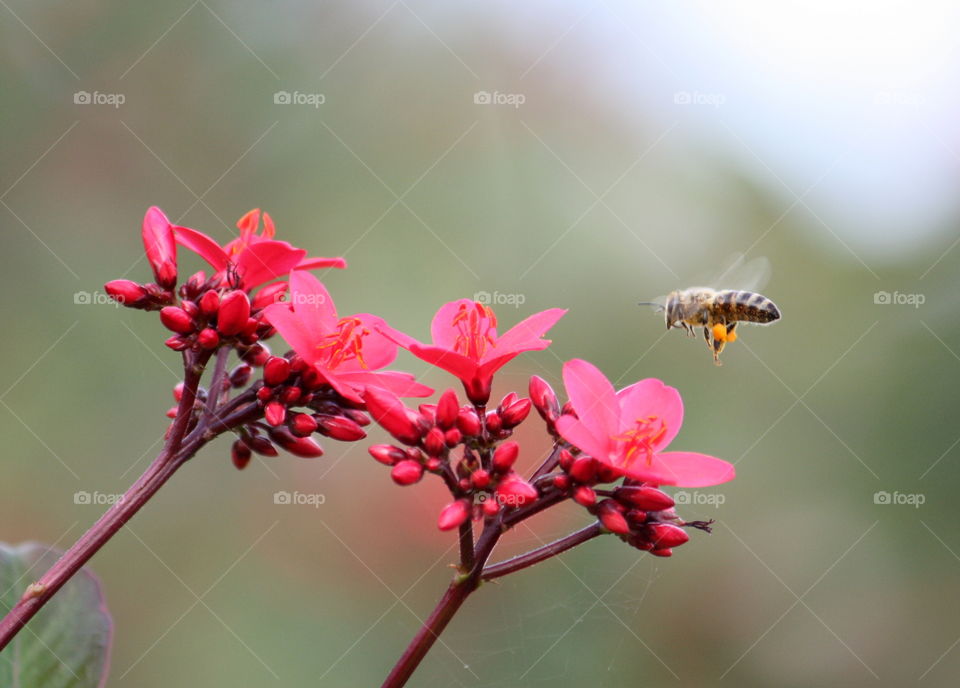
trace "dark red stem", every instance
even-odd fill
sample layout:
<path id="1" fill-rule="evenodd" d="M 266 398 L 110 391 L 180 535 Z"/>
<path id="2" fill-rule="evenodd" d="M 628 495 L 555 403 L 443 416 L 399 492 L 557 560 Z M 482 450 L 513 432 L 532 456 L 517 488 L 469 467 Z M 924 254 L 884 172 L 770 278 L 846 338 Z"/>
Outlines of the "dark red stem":
<path id="1" fill-rule="evenodd" d="M 481 574 L 482 580 L 487 581 L 527 568 L 535 564 L 560 554 L 603 533 L 601 523 L 595 523 L 584 528 L 536 549 L 514 557 L 505 561 L 485 567 Z"/>

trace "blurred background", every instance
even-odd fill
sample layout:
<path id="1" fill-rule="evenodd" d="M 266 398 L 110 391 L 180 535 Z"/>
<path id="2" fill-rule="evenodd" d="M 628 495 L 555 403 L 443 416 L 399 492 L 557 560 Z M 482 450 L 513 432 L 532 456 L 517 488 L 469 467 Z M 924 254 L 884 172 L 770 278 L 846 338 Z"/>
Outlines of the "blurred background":
<path id="1" fill-rule="evenodd" d="M 76 493 L 123 493 L 158 450 L 179 365 L 156 318 L 105 303 L 101 284 L 113 278 L 150 279 L 138 232 L 144 210 L 156 203 L 175 221 L 228 240 L 238 217 L 253 206 L 269 210 L 284 238 L 318 255 L 344 255 L 351 268 L 323 275 L 343 314 L 369 310 L 422 339 L 439 304 L 486 292 L 506 327 L 548 306 L 571 309 L 551 333 L 551 349 L 519 358 L 497 378 L 496 398 L 539 373 L 559 389 L 562 360 L 588 358 L 621 386 L 654 375 L 681 390 L 687 420 L 673 447 L 707 452 L 737 463 L 738 479 L 710 490 L 686 491 L 683 517 L 719 520 L 712 536 L 698 533 L 670 559 L 656 559 L 606 537 L 477 592 L 412 679 L 415 686 L 955 685 L 960 669 L 960 539 L 955 498 L 960 472 L 956 411 L 960 397 L 958 132 L 956 5 L 893 2 L 668 4 L 605 1 L 434 3 L 416 0 L 310 3 L 187 1 L 151 4 L 0 1 L 2 306 L 7 331 L 0 382 L 0 541 L 70 544 L 100 515 L 104 505 L 77 503 Z M 446 585 L 456 551 L 434 524 L 445 495 L 432 481 L 401 490 L 359 444 L 326 443 L 327 455 L 312 462 L 285 456 L 235 471 L 225 437 L 195 458 L 93 562 L 117 626 L 109 686 L 378 686 Z M 773 276 L 764 291 L 785 314 L 772 328 L 745 328 L 715 368 L 703 343 L 663 329 L 662 317 L 637 304 L 717 271 L 735 252 L 770 260 Z M 583 510 L 569 508 L 531 522 L 505 538 L 499 559 L 585 525 Z M 523 465 L 532 467 L 546 448 L 536 416 L 522 427 Z M 404 354 L 398 363 L 441 391 L 453 381 Z M 320 507 L 274 504 L 278 490 L 324 496 Z M 202 266 L 183 254 L 182 276 Z"/>

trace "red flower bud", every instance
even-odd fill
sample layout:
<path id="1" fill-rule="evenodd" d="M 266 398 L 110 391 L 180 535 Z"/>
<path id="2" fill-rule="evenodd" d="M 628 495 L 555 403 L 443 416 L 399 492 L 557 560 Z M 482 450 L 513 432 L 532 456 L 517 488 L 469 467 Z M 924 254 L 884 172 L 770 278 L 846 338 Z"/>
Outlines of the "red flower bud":
<path id="1" fill-rule="evenodd" d="M 537 499 L 538 493 L 535 487 L 518 476 L 514 476 L 507 478 L 500 482 L 496 490 L 496 494 L 501 504 L 507 506 L 522 506 Z"/>
<path id="2" fill-rule="evenodd" d="M 302 390 L 298 387 L 292 386 L 281 389 L 280 398 L 283 403 L 288 406 L 295 405 L 300 399 L 302 395 Z"/>
<path id="3" fill-rule="evenodd" d="M 252 372 L 252 366 L 243 363 L 235 367 L 229 376 L 230 384 L 235 388 L 240 388 L 246 386 L 250 379 Z"/>
<path id="4" fill-rule="evenodd" d="M 641 525 L 646 522 L 647 518 L 647 512 L 640 510 L 632 509 L 627 512 L 626 516 L 628 521 L 633 524 L 637 525 Z"/>
<path id="5" fill-rule="evenodd" d="M 524 421 L 528 415 L 532 407 L 532 403 L 530 399 L 523 398 L 517 401 L 503 410 L 500 414 L 504 428 L 511 429 Z"/>
<path id="6" fill-rule="evenodd" d="M 456 424 L 458 429 L 466 436 L 478 436 L 481 431 L 481 427 L 479 419 L 474 411 L 470 409 L 461 409 L 458 414 Z"/>
<path id="7" fill-rule="evenodd" d="M 185 311 L 181 308 L 173 306 L 169 306 L 160 309 L 160 318 L 163 325 L 172 331 L 183 335 L 192 333 L 195 328 L 193 318 Z"/>
<path id="8" fill-rule="evenodd" d="M 438 526 L 440 530 L 445 531 L 457 528 L 468 520 L 470 515 L 471 507 L 468 501 L 463 499 L 459 499 L 449 504 L 442 509 L 438 519 Z"/>
<path id="9" fill-rule="evenodd" d="M 290 428 L 293 434 L 299 437 L 307 437 L 317 430 L 318 424 L 314 418 L 308 414 L 304 413 L 298 413 L 291 419 Z"/>
<path id="10" fill-rule="evenodd" d="M 435 456 L 439 456 L 445 449 L 446 445 L 443 431 L 438 427 L 432 427 L 426 434 L 423 441 L 423 445 L 428 455 Z"/>
<path id="11" fill-rule="evenodd" d="M 491 477 L 489 472 L 483 469 L 479 469 L 473 472 L 470 479 L 473 486 L 478 489 L 484 489 L 491 483 Z"/>
<path id="12" fill-rule="evenodd" d="M 424 462 L 425 469 L 429 471 L 434 472 L 438 471 L 442 467 L 442 462 L 439 458 L 435 457 L 430 457 Z"/>
<path id="13" fill-rule="evenodd" d="M 254 452 L 261 455 L 271 457 L 275 457 L 278 455 L 278 451 L 270 441 L 264 437 L 256 435 L 245 438 L 245 442 L 249 445 Z"/>
<path id="14" fill-rule="evenodd" d="M 257 293 L 252 302 L 252 310 L 257 311 L 268 305 L 281 302 L 288 288 L 288 282 L 277 282 L 261 288 Z"/>
<path id="15" fill-rule="evenodd" d="M 558 489 L 562 491 L 566 491 L 571 486 L 571 480 L 569 476 L 565 474 L 560 474 L 553 477 L 553 485 Z"/>
<path id="16" fill-rule="evenodd" d="M 314 439 L 307 437 L 297 437 L 284 427 L 278 427 L 270 429 L 270 437 L 279 445 L 288 452 L 296 456 L 303 458 L 314 458 L 322 456 L 324 452 L 321 446 Z"/>
<path id="17" fill-rule="evenodd" d="M 349 418 L 341 416 L 320 415 L 316 417 L 318 424 L 318 430 L 324 435 L 340 441 L 349 442 L 356 441 L 366 438 L 366 433 L 359 424 Z"/>
<path id="18" fill-rule="evenodd" d="M 622 503 L 630 505 L 644 511 L 659 511 L 673 507 L 675 503 L 673 498 L 655 487 L 649 486 L 620 486 L 614 492 L 614 498 Z"/>
<path id="19" fill-rule="evenodd" d="M 267 423 L 273 426 L 279 426 L 284 422 L 286 415 L 286 408 L 280 401 L 269 401 L 265 407 L 265 419 Z"/>
<path id="20" fill-rule="evenodd" d="M 487 429 L 491 435 L 496 435 L 502 430 L 502 421 L 499 415 L 496 411 L 487 412 L 485 419 Z"/>
<path id="21" fill-rule="evenodd" d="M 142 223 L 142 238 L 148 260 L 153 270 L 157 283 L 167 289 L 171 289 L 176 285 L 177 279 L 176 244 L 172 225 L 162 211 L 156 207 L 152 207 L 147 210 Z"/>
<path id="22" fill-rule="evenodd" d="M 105 290 L 110 297 L 120 304 L 129 307 L 134 307 L 146 300 L 148 293 L 146 289 L 138 283 L 128 280 L 121 279 L 109 282 L 104 285 Z"/>
<path id="23" fill-rule="evenodd" d="M 185 383 L 181 381 L 177 383 L 173 389 L 173 395 L 174 399 L 178 402 L 182 399 Z"/>
<path id="24" fill-rule="evenodd" d="M 230 292 L 221 298 L 217 319 L 217 328 L 220 333 L 226 336 L 232 336 L 238 334 L 245 326 L 250 315 L 250 302 L 246 294 L 238 289 Z"/>
<path id="25" fill-rule="evenodd" d="M 462 433 L 456 428 L 452 428 L 449 430 L 447 430 L 444 436 L 446 445 L 450 448 L 454 447 L 460 443 L 462 439 Z"/>
<path id="26" fill-rule="evenodd" d="M 617 471 L 612 465 L 598 462 L 596 476 L 596 482 L 605 483 L 613 482 L 621 478 L 622 474 Z"/>
<path id="27" fill-rule="evenodd" d="M 401 448 L 386 444 L 371 445 L 368 449 L 369 453 L 380 463 L 391 466 L 405 459 L 406 455 L 405 451 Z"/>
<path id="28" fill-rule="evenodd" d="M 200 346 L 205 349 L 210 350 L 217 348 L 220 342 L 219 334 L 213 328 L 205 328 L 197 335 L 197 341 Z"/>
<path id="29" fill-rule="evenodd" d="M 242 360 L 251 365 L 258 367 L 263 366 L 270 357 L 270 351 L 264 344 L 255 344 L 240 353 Z"/>
<path id="30" fill-rule="evenodd" d="M 647 534 L 648 538 L 654 545 L 657 549 L 667 549 L 679 546 L 685 543 L 689 540 L 689 536 L 684 529 L 672 524 L 664 523 L 655 523 L 647 527 Z"/>
<path id="31" fill-rule="evenodd" d="M 483 513 L 487 516 L 493 516 L 500 512 L 500 504 L 494 499 L 485 499 L 482 503 L 482 507 Z"/>
<path id="32" fill-rule="evenodd" d="M 412 445 L 418 444 L 422 434 L 420 426 L 411 419 L 407 409 L 397 396 L 386 390 L 373 386 L 368 386 L 365 390 L 364 397 L 368 411 L 379 424 L 399 441 L 405 444 Z"/>
<path id="33" fill-rule="evenodd" d="M 504 396 L 500 402 L 497 407 L 497 411 L 501 412 L 508 407 L 517 401 L 518 395 L 514 392 L 510 392 Z"/>
<path id="34" fill-rule="evenodd" d="M 600 505 L 598 509 L 598 516 L 600 521 L 604 528 L 614 533 L 624 535 L 629 533 L 630 529 L 629 525 L 625 517 L 615 506 L 616 503 L 611 500 L 605 500 Z"/>
<path id="35" fill-rule="evenodd" d="M 272 398 L 274 394 L 274 390 L 272 388 L 264 386 L 257 390 L 256 395 L 259 401 L 263 402 L 267 402 Z"/>
<path id="36" fill-rule="evenodd" d="M 434 425 L 436 418 L 436 404 L 430 404 L 424 403 L 418 405 L 418 412 L 420 417 L 430 425 Z"/>
<path id="37" fill-rule="evenodd" d="M 272 386 L 281 384 L 289 378 L 291 369 L 289 361 L 283 357 L 271 356 L 264 365 L 263 375 L 265 384 Z"/>
<path id="38" fill-rule="evenodd" d="M 252 455 L 250 447 L 241 440 L 238 439 L 233 443 L 231 453 L 231 458 L 234 466 L 239 470 L 241 470 L 249 464 Z"/>
<path id="39" fill-rule="evenodd" d="M 216 315 L 218 311 L 220 302 L 220 296 L 218 292 L 214 290 L 207 290 L 202 296 L 199 301 L 200 310 L 206 317 L 210 318 Z"/>
<path id="40" fill-rule="evenodd" d="M 200 311 L 199 307 L 195 302 L 191 300 L 185 299 L 180 302 L 180 306 L 192 319 L 196 319 L 200 315 Z"/>
<path id="41" fill-rule="evenodd" d="M 587 507 L 593 506 L 596 502 L 596 494 L 593 489 L 584 485 L 581 485 L 576 488 L 573 493 L 573 499 L 582 506 Z"/>
<path id="42" fill-rule="evenodd" d="M 568 471 L 571 477 L 576 481 L 580 483 L 588 483 L 592 482 L 596 475 L 597 469 L 597 462 L 591 457 L 580 456 L 574 460 Z"/>
<path id="43" fill-rule="evenodd" d="M 166 346 L 175 351 L 184 351 L 190 347 L 190 341 L 178 335 L 176 335 L 169 338 L 164 342 Z"/>
<path id="44" fill-rule="evenodd" d="M 519 445 L 517 442 L 507 441 L 498 446 L 494 453 L 492 464 L 494 471 L 501 473 L 505 473 L 509 472 L 516 461 L 519 453 Z"/>
<path id="45" fill-rule="evenodd" d="M 408 459 L 399 462 L 394 466 L 391 472 L 391 476 L 395 483 L 402 486 L 410 485 L 419 481 L 423 474 L 423 468 L 420 463 Z"/>
<path id="46" fill-rule="evenodd" d="M 662 549 L 651 549 L 650 552 L 652 555 L 660 557 L 668 557 L 672 556 L 673 551 L 669 548 L 664 548 Z"/>
<path id="47" fill-rule="evenodd" d="M 529 396 L 533 405 L 544 420 L 551 424 L 556 421 L 560 414 L 559 404 L 555 393 L 551 386 L 543 379 L 538 376 L 532 376 L 529 385 Z"/>
<path id="48" fill-rule="evenodd" d="M 569 471 L 574 461 L 574 456 L 570 451 L 566 449 L 562 449 L 559 456 L 558 462 L 560 467 L 565 471 Z"/>
<path id="49" fill-rule="evenodd" d="M 454 427 L 459 411 L 459 404 L 456 393 L 453 389 L 447 389 L 441 396 L 437 404 L 436 417 L 436 424 L 443 430 L 448 430 Z"/>

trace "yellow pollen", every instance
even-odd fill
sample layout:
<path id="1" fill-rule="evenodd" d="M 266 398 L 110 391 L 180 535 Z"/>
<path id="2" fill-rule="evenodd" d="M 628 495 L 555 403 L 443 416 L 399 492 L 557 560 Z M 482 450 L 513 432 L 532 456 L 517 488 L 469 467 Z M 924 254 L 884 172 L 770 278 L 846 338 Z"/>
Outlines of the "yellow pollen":
<path id="1" fill-rule="evenodd" d="M 461 304 L 453 319 L 452 323 L 459 331 L 454 344 L 454 350 L 458 353 L 476 360 L 482 357 L 488 346 L 493 347 L 496 343 L 495 330 L 497 322 L 494 312 L 488 306 L 474 301 L 473 305 Z"/>
<path id="2" fill-rule="evenodd" d="M 663 437 L 667 431 L 665 423 L 657 416 L 653 415 L 645 418 L 637 418 L 634 428 L 612 438 L 617 441 L 623 441 L 626 445 L 625 462 L 629 464 L 639 454 L 644 454 L 648 466 L 652 464 L 655 451 L 654 447 Z"/>
<path id="3" fill-rule="evenodd" d="M 728 339 L 726 328 L 726 326 L 722 324 L 715 324 L 712 329 L 713 338 L 718 341 L 726 342 Z"/>
<path id="4" fill-rule="evenodd" d="M 361 322 L 357 317 L 339 319 L 336 332 L 325 336 L 324 341 L 315 347 L 319 350 L 326 350 L 330 353 L 327 365 L 330 369 L 334 369 L 347 360 L 354 359 L 364 368 L 368 368 L 362 357 L 362 338 L 371 333 L 368 329 L 363 327 Z"/>

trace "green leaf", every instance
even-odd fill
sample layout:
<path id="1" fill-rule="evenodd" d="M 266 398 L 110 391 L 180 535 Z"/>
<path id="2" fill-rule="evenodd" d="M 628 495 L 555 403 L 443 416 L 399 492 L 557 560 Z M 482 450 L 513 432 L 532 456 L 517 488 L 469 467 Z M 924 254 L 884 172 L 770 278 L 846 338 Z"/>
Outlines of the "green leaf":
<path id="1" fill-rule="evenodd" d="M 0 685 L 4 688 L 98 688 L 106 684 L 112 635 L 112 620 L 106 608 L 98 580 L 87 569 L 82 569 L 59 590 L 0 654 Z M 62 553 L 37 543 L 26 543 L 16 547 L 0 543 L 0 617 L 19 600 L 27 586 L 34 582 L 56 562 Z"/>

